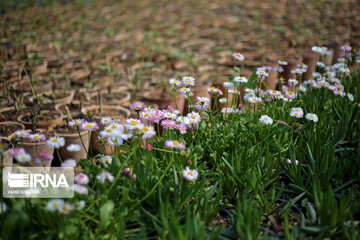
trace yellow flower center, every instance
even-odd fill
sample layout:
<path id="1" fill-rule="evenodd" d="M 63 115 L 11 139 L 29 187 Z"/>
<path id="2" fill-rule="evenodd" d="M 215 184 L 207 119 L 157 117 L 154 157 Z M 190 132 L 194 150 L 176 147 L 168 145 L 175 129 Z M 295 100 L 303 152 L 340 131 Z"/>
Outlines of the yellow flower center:
<path id="1" fill-rule="evenodd" d="M 136 121 L 132 121 L 131 124 L 134 126 L 137 124 Z"/>
<path id="2" fill-rule="evenodd" d="M 54 208 L 57 208 L 59 206 L 58 203 L 54 202 L 53 205 Z"/>
<path id="3" fill-rule="evenodd" d="M 179 142 L 178 141 L 174 141 L 173 143 L 175 146 L 179 145 Z"/>
<path id="4" fill-rule="evenodd" d="M 34 136 L 35 139 L 39 139 L 40 137 L 36 135 L 37 136 Z"/>
<path id="5" fill-rule="evenodd" d="M 91 124 L 87 124 L 86 127 L 88 128 L 92 128 L 93 125 Z"/>
<path id="6" fill-rule="evenodd" d="M 144 131 L 148 131 L 149 129 L 146 125 L 143 129 Z"/>
<path id="7" fill-rule="evenodd" d="M 53 139 L 53 142 L 58 142 L 58 139 L 54 138 L 56 139 Z"/>
<path id="8" fill-rule="evenodd" d="M 187 173 L 192 176 L 193 176 L 193 173 L 190 171 Z"/>

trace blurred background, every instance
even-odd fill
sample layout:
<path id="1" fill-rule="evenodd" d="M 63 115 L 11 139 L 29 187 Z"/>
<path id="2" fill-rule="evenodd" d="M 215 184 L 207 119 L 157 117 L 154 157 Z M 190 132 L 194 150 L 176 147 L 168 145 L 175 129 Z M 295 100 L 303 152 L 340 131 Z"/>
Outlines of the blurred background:
<path id="1" fill-rule="evenodd" d="M 146 88 L 148 84 L 161 84 L 170 78 L 188 74 L 195 76 L 198 81 L 221 81 L 233 73 L 234 62 L 231 56 L 232 52 L 241 52 L 245 57 L 242 74 L 247 75 L 256 67 L 273 63 L 280 59 L 287 60 L 293 58 L 300 59 L 313 45 L 326 46 L 335 50 L 339 45 L 348 44 L 357 47 L 360 39 L 360 2 L 356 0 L 257 0 L 250 1 L 218 0 L 137 1 L 129 0 L 116 1 L 56 0 L 1 0 L 0 5 L 1 10 L 0 57 L 2 69 L 2 78 L 7 79 L 15 78 L 19 75 L 18 62 L 26 60 L 29 71 L 40 79 L 47 79 L 51 73 L 56 74 L 76 85 L 78 79 L 94 79 L 97 73 L 114 76 L 118 81 L 133 82 L 141 82 L 140 88 Z"/>

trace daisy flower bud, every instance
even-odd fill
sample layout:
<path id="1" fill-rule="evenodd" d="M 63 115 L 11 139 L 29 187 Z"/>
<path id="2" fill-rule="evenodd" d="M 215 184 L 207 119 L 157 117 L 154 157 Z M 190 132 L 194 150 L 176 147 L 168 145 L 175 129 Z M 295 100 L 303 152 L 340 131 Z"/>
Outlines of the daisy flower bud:
<path id="1" fill-rule="evenodd" d="M 112 157 L 108 155 L 105 156 L 101 158 L 101 161 L 105 166 L 107 169 L 109 164 L 110 166 L 112 162 Z"/>
<path id="2" fill-rule="evenodd" d="M 291 159 L 287 159 L 287 161 L 289 164 L 293 164 L 292 163 Z M 294 161 L 296 166 L 297 164 L 298 166 L 299 161 L 297 160 Z"/>

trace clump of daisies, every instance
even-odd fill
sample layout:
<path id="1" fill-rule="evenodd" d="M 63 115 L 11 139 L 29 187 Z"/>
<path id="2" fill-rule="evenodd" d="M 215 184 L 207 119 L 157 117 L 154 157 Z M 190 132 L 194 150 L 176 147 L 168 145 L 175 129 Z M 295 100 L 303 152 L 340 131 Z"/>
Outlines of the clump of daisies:
<path id="1" fill-rule="evenodd" d="M 291 107 L 290 116 L 292 117 L 299 118 L 303 118 L 304 113 L 302 108 L 297 108 L 293 107 L 292 109 Z"/>
<path id="2" fill-rule="evenodd" d="M 46 205 L 46 209 L 53 212 L 56 211 L 62 214 L 67 215 L 74 209 L 74 206 L 72 204 L 61 199 L 56 199 L 48 201 Z"/>
<path id="3" fill-rule="evenodd" d="M 42 142 L 46 141 L 46 137 L 45 135 L 40 133 L 36 133 L 32 134 L 25 130 L 19 130 L 14 133 L 14 134 L 17 139 L 23 142 L 25 140 L 32 142 Z"/>

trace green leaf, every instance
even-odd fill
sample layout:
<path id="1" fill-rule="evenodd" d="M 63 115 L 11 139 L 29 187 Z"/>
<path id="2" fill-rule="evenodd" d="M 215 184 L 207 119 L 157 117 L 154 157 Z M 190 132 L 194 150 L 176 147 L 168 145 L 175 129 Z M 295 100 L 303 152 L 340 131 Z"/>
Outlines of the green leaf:
<path id="1" fill-rule="evenodd" d="M 100 209 L 100 228 L 101 230 L 105 230 L 109 224 L 111 219 L 114 207 L 114 203 L 110 200 L 109 199 Z"/>

